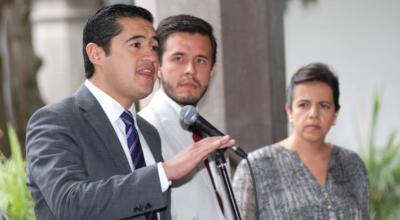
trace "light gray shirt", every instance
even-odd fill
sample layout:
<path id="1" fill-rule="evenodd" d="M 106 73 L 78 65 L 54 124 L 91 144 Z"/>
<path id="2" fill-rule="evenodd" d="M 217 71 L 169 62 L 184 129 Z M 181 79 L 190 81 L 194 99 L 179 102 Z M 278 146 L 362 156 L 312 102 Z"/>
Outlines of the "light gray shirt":
<path id="1" fill-rule="evenodd" d="M 368 219 L 368 183 L 367 172 L 363 163 L 357 154 L 349 150 L 337 146 L 333 146 L 327 174 L 326 184 L 322 187 L 301 160 L 296 152 L 287 149 L 277 144 L 273 145 L 264 147 L 249 154 L 249 159 L 254 171 L 259 207 L 260 219 L 334 219 L 350 219 L 354 220 L 359 219 Z M 242 218 L 247 220 L 256 219 L 256 211 L 254 190 L 247 163 L 243 160 L 237 168 L 233 181 L 234 192 L 236 197 Z"/>

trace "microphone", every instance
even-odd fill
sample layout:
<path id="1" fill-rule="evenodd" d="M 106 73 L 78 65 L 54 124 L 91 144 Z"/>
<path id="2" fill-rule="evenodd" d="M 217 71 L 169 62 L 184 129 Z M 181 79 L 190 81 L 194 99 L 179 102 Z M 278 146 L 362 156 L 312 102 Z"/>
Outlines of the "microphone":
<path id="1" fill-rule="evenodd" d="M 180 120 L 185 124 L 189 126 L 192 126 L 197 128 L 209 136 L 224 136 L 224 134 L 212 125 L 205 119 L 201 116 L 200 115 L 194 106 L 190 105 L 186 105 L 181 109 L 180 114 Z M 247 153 L 242 149 L 239 147 L 235 146 L 231 148 L 237 155 L 243 158 L 247 158 Z"/>

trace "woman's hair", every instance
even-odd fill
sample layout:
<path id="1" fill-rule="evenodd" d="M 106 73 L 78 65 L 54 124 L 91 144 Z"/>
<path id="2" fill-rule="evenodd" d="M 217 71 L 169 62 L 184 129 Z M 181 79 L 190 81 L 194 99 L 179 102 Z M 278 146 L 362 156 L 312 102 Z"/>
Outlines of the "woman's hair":
<path id="1" fill-rule="evenodd" d="M 329 68 L 326 64 L 322 63 L 311 63 L 298 69 L 296 73 L 292 77 L 290 83 L 287 89 L 287 104 L 291 109 L 293 100 L 293 94 L 294 88 L 298 85 L 302 83 L 313 81 L 325 83 L 332 89 L 334 103 L 336 113 L 340 109 L 339 98 L 340 91 L 339 90 L 339 85 L 338 78 Z"/>

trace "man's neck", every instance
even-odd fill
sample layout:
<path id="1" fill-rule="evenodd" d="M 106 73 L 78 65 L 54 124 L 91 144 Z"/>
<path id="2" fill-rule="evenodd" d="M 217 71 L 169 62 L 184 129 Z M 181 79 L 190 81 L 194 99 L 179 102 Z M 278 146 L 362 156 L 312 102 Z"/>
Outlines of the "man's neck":
<path id="1" fill-rule="evenodd" d="M 119 95 L 107 86 L 109 84 L 105 83 L 101 83 L 103 82 L 94 77 L 93 77 L 89 79 L 88 79 L 90 83 L 103 92 L 120 104 L 125 110 L 127 110 L 133 105 L 134 101 L 135 100 L 128 99 L 123 97 Z"/>

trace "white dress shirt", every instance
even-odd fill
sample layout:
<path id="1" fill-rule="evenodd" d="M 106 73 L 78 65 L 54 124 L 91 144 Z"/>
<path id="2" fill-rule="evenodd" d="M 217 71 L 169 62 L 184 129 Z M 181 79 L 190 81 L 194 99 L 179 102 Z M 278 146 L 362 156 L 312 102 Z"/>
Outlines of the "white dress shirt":
<path id="1" fill-rule="evenodd" d="M 134 171 L 133 163 L 131 157 L 128 145 L 127 144 L 127 137 L 125 131 L 125 125 L 120 116 L 125 111 L 124 107 L 115 100 L 110 96 L 98 88 L 92 83 L 88 80 L 85 80 L 85 85 L 93 95 L 99 103 L 113 127 L 115 131 L 120 142 L 126 157 L 132 171 Z M 128 109 L 132 114 L 135 122 L 134 125 L 138 133 L 146 165 L 150 165 L 155 164 L 155 160 L 147 143 L 138 127 L 136 117 L 136 109 L 133 103 L 132 106 Z M 164 170 L 161 162 L 157 164 L 161 187 L 162 192 L 165 192 L 169 188 L 170 182 L 167 177 Z"/>
<path id="2" fill-rule="evenodd" d="M 176 111 L 177 115 L 180 115 L 181 110 L 183 107 L 179 104 L 170 98 L 165 92 L 163 88 L 162 88 L 156 93 L 160 93 L 159 94 L 161 98 L 162 99 L 166 100 L 167 103 L 170 104 L 172 108 Z M 197 110 L 197 106 L 195 106 L 196 108 Z"/>

